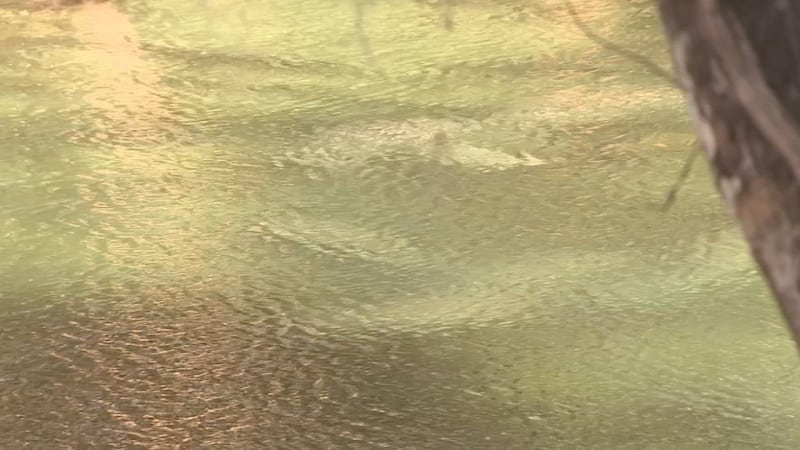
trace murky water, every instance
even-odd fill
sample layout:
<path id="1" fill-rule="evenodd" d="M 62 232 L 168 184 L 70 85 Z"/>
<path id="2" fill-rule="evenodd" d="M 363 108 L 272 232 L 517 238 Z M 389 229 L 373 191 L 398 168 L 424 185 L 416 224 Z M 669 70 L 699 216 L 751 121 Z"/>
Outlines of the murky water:
<path id="1" fill-rule="evenodd" d="M 0 15 L 0 448 L 460 449 L 688 448 L 797 448 L 800 389 L 795 352 L 736 231 L 721 208 L 703 166 L 695 170 L 671 212 L 659 209 L 693 143 L 679 94 L 648 71 L 583 35 L 561 1 L 428 2 L 180 0 L 93 4 L 52 10 L 43 2 L 2 1 Z M 597 34 L 668 67 L 659 29 L 648 2 L 576 1 L 576 12 Z"/>

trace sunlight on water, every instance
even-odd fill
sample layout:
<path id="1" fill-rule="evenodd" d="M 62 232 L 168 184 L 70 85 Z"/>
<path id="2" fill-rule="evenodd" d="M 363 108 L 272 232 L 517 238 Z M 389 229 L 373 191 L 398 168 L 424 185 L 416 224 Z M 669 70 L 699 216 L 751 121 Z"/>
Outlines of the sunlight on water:
<path id="1" fill-rule="evenodd" d="M 800 389 L 795 386 L 796 354 L 741 240 L 720 205 L 704 167 L 695 170 L 671 211 L 661 212 L 662 201 L 694 144 L 679 94 L 663 80 L 583 35 L 562 1 L 437 2 L 193 0 L 98 2 L 0 0 L 0 132 L 5 143 L 0 154 L 0 448 L 399 448 L 429 449 L 546 448 L 795 448 Z M 580 20 L 601 36 L 668 67 L 664 44 L 649 1 L 573 1 Z"/>

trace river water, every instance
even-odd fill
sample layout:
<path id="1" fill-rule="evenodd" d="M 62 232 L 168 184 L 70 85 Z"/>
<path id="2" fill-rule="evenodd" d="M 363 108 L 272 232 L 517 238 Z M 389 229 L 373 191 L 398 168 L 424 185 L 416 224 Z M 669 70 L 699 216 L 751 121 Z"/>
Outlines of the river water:
<path id="1" fill-rule="evenodd" d="M 574 0 L 574 17 L 562 1 L 365 1 L 135 0 L 54 8 L 41 1 L 2 0 L 0 9 L 0 448 L 419 449 L 668 449 L 797 448 L 800 399 L 797 359 L 781 320 L 700 163 L 668 212 L 660 206 L 695 144 L 678 91 L 632 59 L 587 35 L 587 31 L 668 68 L 664 44 L 649 1 Z"/>

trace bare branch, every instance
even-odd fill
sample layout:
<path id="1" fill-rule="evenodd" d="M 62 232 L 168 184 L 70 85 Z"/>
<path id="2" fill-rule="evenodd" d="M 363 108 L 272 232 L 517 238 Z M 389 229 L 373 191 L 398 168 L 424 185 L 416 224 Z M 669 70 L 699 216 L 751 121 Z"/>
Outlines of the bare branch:
<path id="1" fill-rule="evenodd" d="M 580 18 L 571 0 L 564 0 L 568 11 L 576 26 L 589 38 L 605 49 L 618 54 L 640 65 L 653 74 L 663 79 L 669 84 L 679 89 L 680 86 L 671 74 L 646 57 L 623 47 L 606 39 L 592 31 Z"/>

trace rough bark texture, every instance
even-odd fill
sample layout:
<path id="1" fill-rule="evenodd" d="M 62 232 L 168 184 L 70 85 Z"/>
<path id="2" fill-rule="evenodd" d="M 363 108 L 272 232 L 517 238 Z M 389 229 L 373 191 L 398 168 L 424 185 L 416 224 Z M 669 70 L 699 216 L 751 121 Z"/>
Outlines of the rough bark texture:
<path id="1" fill-rule="evenodd" d="M 778 301 L 796 342 L 800 342 L 800 0 L 658 0 L 659 9 L 671 50 L 674 66 L 687 97 L 694 123 L 722 196 L 740 224 L 752 253 Z"/>

